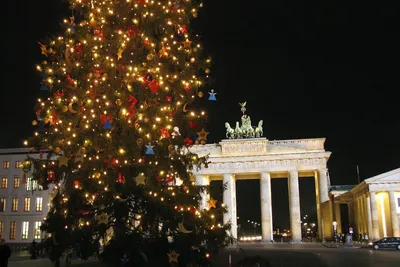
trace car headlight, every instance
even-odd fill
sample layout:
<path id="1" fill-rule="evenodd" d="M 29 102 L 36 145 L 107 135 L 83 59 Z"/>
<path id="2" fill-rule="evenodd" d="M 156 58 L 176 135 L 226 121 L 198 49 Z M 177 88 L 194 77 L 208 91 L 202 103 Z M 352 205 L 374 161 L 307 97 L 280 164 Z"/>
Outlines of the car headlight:
<path id="1" fill-rule="evenodd" d="M 369 242 L 368 245 L 373 245 L 373 243 L 371 242 Z"/>

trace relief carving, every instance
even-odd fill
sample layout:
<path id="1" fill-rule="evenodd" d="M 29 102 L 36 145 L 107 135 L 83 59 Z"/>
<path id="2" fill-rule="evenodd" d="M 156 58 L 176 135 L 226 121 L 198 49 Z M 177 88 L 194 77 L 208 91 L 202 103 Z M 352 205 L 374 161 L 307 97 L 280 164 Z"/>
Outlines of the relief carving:
<path id="1" fill-rule="evenodd" d="M 205 172 L 211 174 L 214 172 L 217 173 L 221 173 L 222 169 L 224 171 L 228 170 L 233 172 L 235 172 L 231 170 L 246 172 L 244 171 L 249 170 L 254 171 L 254 169 L 260 169 L 260 171 L 271 168 L 276 168 L 283 167 L 287 170 L 290 169 L 290 166 L 304 166 L 307 168 L 314 168 L 323 169 L 324 163 L 326 163 L 326 159 L 320 158 L 315 158 L 311 159 L 296 159 L 272 160 L 258 161 L 236 162 L 219 162 L 211 163 L 208 169 L 201 169 L 200 172 Z"/>

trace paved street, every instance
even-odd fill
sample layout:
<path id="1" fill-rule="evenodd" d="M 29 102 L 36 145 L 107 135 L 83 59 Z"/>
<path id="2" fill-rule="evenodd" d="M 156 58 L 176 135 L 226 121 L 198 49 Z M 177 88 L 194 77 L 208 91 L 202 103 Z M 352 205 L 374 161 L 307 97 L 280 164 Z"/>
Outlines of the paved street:
<path id="1" fill-rule="evenodd" d="M 229 261 L 229 254 L 232 254 L 232 266 L 235 267 L 235 263 L 247 256 L 255 256 L 259 255 L 270 263 L 271 267 L 365 267 L 395 267 L 399 266 L 400 258 L 400 251 L 394 250 L 378 250 L 378 251 L 357 247 L 350 248 L 343 246 L 337 248 L 333 246 L 329 247 L 314 243 L 297 244 L 277 243 L 275 244 L 246 244 L 240 245 L 241 251 L 232 250 L 221 253 L 214 262 L 213 266 L 222 267 L 228 267 Z M 9 267 L 52 267 L 48 259 L 39 259 L 37 260 L 14 260 L 9 263 Z M 86 263 L 79 261 L 74 261 L 73 266 L 95 267 L 101 265 L 93 261 Z M 326 244 L 330 246 L 333 244 Z M 62 266 L 65 266 L 63 262 Z"/>
<path id="2" fill-rule="evenodd" d="M 395 267 L 399 266 L 400 258 L 400 251 L 394 250 L 380 250 L 376 251 L 364 248 L 356 247 L 349 248 L 344 246 L 338 248 L 334 247 L 330 248 L 317 243 L 311 244 L 307 243 L 303 244 L 286 244 L 277 243 L 273 244 L 244 244 L 239 246 L 244 250 L 241 252 L 231 252 L 233 265 L 242 258 L 259 255 L 263 258 L 269 261 L 272 267 L 359 267 Z M 228 266 L 229 252 L 225 252 L 220 255 L 219 259 L 215 261 L 215 266 Z"/>

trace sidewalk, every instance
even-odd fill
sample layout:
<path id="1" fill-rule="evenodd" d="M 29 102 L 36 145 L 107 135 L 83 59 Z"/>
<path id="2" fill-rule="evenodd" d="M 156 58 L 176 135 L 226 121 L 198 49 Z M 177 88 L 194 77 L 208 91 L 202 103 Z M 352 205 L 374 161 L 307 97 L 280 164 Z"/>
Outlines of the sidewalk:
<path id="1" fill-rule="evenodd" d="M 41 259 L 34 260 L 26 259 L 28 260 L 11 261 L 9 262 L 8 267 L 27 267 L 25 266 L 34 267 L 53 267 L 53 265 L 51 261 L 47 258 L 39 258 Z M 80 260 L 73 260 L 69 266 L 77 266 L 94 267 L 101 266 L 101 265 L 97 259 L 90 259 L 86 261 Z M 60 267 L 64 267 L 67 266 L 64 259 L 63 261 L 62 259 L 60 266 Z"/>
<path id="2" fill-rule="evenodd" d="M 326 243 L 321 243 L 322 246 L 329 248 L 366 248 L 368 247 L 365 243 L 353 242 L 353 246 L 351 247 L 348 246 L 347 243 L 337 242 L 339 243 L 331 242 L 324 242 Z"/>

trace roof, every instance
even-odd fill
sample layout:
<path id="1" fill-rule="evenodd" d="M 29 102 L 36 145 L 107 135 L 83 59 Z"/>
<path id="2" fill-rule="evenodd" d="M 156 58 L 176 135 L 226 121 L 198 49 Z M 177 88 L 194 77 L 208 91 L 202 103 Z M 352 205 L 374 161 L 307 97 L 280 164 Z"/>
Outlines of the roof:
<path id="1" fill-rule="evenodd" d="M 334 185 L 330 187 L 330 190 L 333 191 L 348 191 L 355 187 L 357 185 Z"/>
<path id="2" fill-rule="evenodd" d="M 391 171 L 380 174 L 364 180 L 365 183 L 370 184 L 377 183 L 396 182 L 400 183 L 400 168 L 398 168 Z"/>

